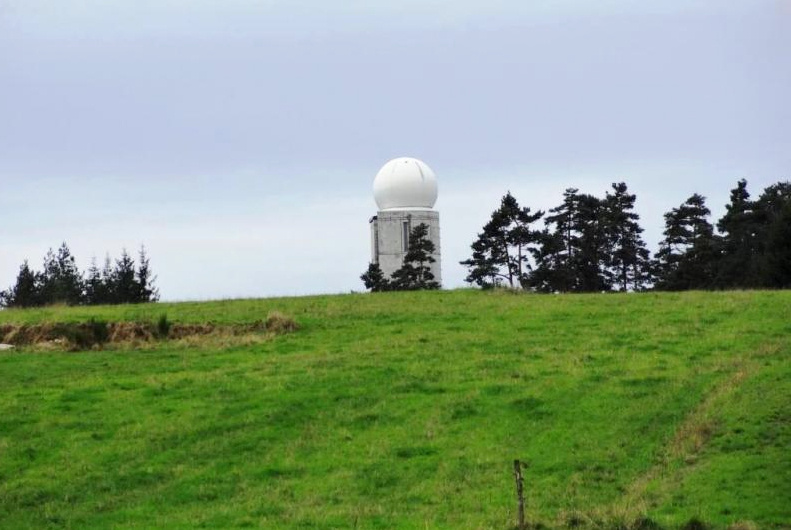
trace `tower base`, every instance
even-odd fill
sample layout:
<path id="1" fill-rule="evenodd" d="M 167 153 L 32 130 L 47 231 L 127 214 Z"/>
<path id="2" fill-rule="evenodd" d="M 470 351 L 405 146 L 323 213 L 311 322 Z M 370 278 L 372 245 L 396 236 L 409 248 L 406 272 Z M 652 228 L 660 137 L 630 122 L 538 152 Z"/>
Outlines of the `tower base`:
<path id="1" fill-rule="evenodd" d="M 403 260 L 408 248 L 408 236 L 413 227 L 422 223 L 428 225 L 428 238 L 435 245 L 435 252 L 431 255 L 436 261 L 430 265 L 435 280 L 441 284 L 441 262 L 439 212 L 432 210 L 383 210 L 370 220 L 371 232 L 371 259 L 372 263 L 378 264 L 386 277 L 390 278 L 394 272 L 403 266 Z"/>

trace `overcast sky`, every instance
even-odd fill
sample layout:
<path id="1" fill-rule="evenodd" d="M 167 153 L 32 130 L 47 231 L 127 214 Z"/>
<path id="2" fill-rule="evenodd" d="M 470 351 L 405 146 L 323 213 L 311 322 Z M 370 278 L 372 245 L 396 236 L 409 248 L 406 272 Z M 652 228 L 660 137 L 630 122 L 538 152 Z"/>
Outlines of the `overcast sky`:
<path id="1" fill-rule="evenodd" d="M 11 285 L 24 258 L 38 268 L 46 250 L 67 241 L 84 269 L 92 257 L 147 246 L 163 299 L 170 300 L 344 292 L 363 289 L 359 277 L 370 257 L 368 219 L 377 212 L 370 186 L 379 167 L 396 156 L 415 156 L 427 162 L 438 175 L 445 287 L 462 286 L 469 245 L 507 189 L 534 210 L 556 206 L 567 186 L 602 196 L 612 182 L 624 180 L 638 197 L 637 207 L 652 251 L 662 234 L 662 214 L 696 191 L 706 196 L 715 215 L 720 216 L 735 181 L 747 177 L 753 196 L 775 181 L 791 179 L 791 0 L 665 0 L 661 2 L 541 0 L 405 0 L 388 2 L 307 0 L 0 0 L 0 289 Z"/>

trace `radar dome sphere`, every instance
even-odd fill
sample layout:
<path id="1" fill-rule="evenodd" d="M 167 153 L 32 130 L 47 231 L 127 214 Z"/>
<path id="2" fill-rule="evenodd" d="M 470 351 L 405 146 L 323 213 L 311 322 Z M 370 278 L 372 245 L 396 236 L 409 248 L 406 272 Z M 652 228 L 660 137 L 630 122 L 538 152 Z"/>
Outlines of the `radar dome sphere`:
<path id="1" fill-rule="evenodd" d="M 374 180 L 373 186 L 374 198 L 380 210 L 417 209 L 433 209 L 438 193 L 436 175 L 428 165 L 418 159 L 406 157 L 401 157 L 389 161 L 378 172 Z"/>

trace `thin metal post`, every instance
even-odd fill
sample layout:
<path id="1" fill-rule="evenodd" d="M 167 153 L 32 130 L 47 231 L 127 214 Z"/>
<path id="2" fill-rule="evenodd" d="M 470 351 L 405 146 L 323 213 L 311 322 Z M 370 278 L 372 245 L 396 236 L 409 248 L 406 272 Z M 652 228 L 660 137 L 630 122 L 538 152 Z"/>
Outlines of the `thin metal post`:
<path id="1" fill-rule="evenodd" d="M 523 486 L 522 463 L 517 458 L 514 462 L 514 476 L 516 484 L 516 489 L 518 505 L 518 515 L 517 526 L 519 530 L 526 530 L 525 521 L 525 508 Z"/>

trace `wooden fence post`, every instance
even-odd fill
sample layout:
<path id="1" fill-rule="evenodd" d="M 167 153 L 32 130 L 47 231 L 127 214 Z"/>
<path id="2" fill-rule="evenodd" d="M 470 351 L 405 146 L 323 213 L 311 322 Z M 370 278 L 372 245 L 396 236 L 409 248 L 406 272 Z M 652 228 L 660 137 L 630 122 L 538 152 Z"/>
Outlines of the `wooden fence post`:
<path id="1" fill-rule="evenodd" d="M 518 515 L 517 526 L 519 530 L 526 530 L 525 522 L 524 497 L 523 486 L 522 463 L 517 458 L 514 462 L 514 476 L 516 484 L 516 489 L 518 505 Z"/>

